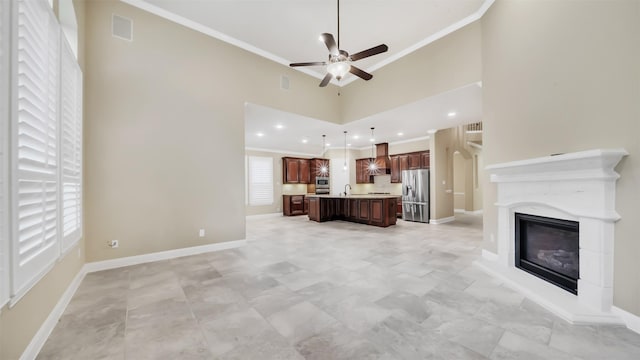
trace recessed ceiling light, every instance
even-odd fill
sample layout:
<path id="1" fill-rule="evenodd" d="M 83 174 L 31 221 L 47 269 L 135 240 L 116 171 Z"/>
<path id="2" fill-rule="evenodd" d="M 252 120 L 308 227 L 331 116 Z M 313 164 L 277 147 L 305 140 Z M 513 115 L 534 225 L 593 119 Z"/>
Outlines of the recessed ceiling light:
<path id="1" fill-rule="evenodd" d="M 397 134 L 398 136 L 402 136 L 405 135 L 401 132 L 398 132 Z"/>
<path id="2" fill-rule="evenodd" d="M 326 143 L 327 148 L 328 147 L 332 145 L 330 143 Z"/>
<path id="3" fill-rule="evenodd" d="M 353 135 L 352 138 L 357 140 L 358 138 L 359 140 L 359 135 Z"/>
<path id="4" fill-rule="evenodd" d="M 446 115 L 451 118 L 456 116 L 456 112 L 450 112 Z"/>
<path id="5" fill-rule="evenodd" d="M 274 128 L 278 129 L 282 129 L 285 127 L 281 124 L 278 124 L 274 126 L 276 127 Z"/>
<path id="6" fill-rule="evenodd" d="M 374 142 L 376 140 L 374 138 L 370 138 L 369 140 L 370 142 Z"/>
<path id="7" fill-rule="evenodd" d="M 429 131 L 428 129 L 428 134 L 434 134 L 438 131 L 435 129 L 430 129 Z"/>
<path id="8" fill-rule="evenodd" d="M 304 138 L 306 139 L 302 139 L 302 143 L 307 143 L 308 141 L 308 139 Z"/>
<path id="9" fill-rule="evenodd" d="M 348 147 L 349 147 L 353 144 L 348 143 L 347 146 Z"/>
<path id="10" fill-rule="evenodd" d="M 264 133 L 260 132 L 259 131 L 256 135 L 259 137 L 263 137 L 264 135 Z"/>

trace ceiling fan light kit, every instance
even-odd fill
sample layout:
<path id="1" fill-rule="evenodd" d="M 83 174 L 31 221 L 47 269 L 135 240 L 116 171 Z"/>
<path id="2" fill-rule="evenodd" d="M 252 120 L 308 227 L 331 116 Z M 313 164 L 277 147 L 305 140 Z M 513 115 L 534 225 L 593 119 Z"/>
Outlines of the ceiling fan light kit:
<path id="1" fill-rule="evenodd" d="M 313 62 L 291 63 L 289 67 L 314 66 L 326 66 L 327 73 L 318 86 L 324 87 L 334 78 L 339 81 L 349 72 L 365 80 L 370 80 L 374 76 L 350 64 L 356 61 L 388 51 L 387 45 L 383 44 L 374 47 L 351 55 L 347 51 L 339 49 L 340 43 L 340 1 L 337 0 L 337 8 L 338 40 L 337 45 L 333 35 L 329 33 L 324 33 L 320 35 L 320 40 L 324 42 L 329 51 L 328 62 Z"/>

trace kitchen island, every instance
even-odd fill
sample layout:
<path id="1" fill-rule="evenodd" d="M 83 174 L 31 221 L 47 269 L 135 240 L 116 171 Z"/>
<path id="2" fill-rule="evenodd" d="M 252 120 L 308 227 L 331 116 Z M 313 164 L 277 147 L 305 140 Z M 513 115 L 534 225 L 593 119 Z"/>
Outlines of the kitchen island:
<path id="1" fill-rule="evenodd" d="M 341 220 L 383 227 L 387 227 L 396 224 L 396 215 L 397 203 L 401 196 L 394 195 L 349 195 L 345 196 L 323 195 L 306 195 L 309 199 L 309 206 L 308 215 L 310 220 L 321 222 L 336 220 Z"/>

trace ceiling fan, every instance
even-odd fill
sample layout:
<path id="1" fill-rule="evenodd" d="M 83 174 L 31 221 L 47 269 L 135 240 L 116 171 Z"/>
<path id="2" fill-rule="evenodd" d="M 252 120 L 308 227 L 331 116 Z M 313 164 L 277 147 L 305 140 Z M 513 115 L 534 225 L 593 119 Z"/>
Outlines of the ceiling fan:
<path id="1" fill-rule="evenodd" d="M 388 51 L 388 46 L 384 44 L 379 45 L 371 48 L 351 55 L 346 51 L 340 49 L 340 0 L 337 0 L 338 40 L 337 45 L 334 36 L 330 33 L 324 33 L 320 35 L 320 39 L 327 47 L 329 51 L 328 61 L 318 62 L 313 62 L 291 63 L 289 67 L 316 66 L 327 66 L 327 73 L 320 83 L 319 87 L 325 87 L 331 80 L 334 76 L 339 81 L 349 72 L 367 81 L 374 76 L 352 65 L 352 62 Z"/>

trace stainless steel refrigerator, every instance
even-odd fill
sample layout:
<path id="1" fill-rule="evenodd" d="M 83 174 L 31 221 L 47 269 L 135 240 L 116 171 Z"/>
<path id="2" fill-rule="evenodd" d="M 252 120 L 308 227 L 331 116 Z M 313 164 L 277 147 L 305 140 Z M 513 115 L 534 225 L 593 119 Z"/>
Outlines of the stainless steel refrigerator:
<path id="1" fill-rule="evenodd" d="M 428 223 L 429 219 L 429 170 L 402 170 L 402 204 L 403 220 Z"/>

